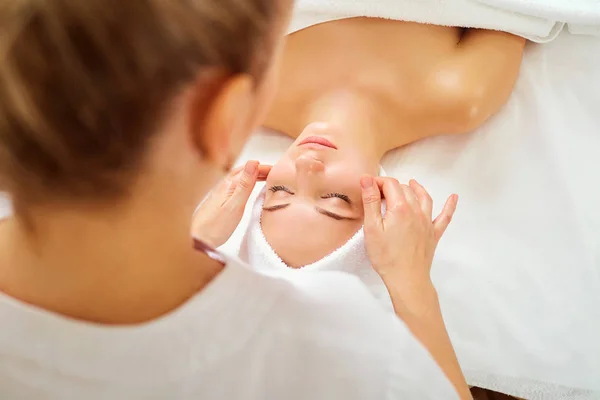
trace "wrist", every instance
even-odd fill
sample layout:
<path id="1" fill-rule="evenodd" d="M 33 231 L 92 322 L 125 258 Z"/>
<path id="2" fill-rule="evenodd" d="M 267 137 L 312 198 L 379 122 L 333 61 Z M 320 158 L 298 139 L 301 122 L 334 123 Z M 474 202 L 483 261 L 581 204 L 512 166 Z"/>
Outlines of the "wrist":
<path id="1" fill-rule="evenodd" d="M 404 320 L 422 319 L 440 311 L 438 295 L 436 290 L 430 278 L 427 277 L 413 281 L 406 280 L 390 285 L 386 283 L 386 286 L 390 295 L 396 314 Z"/>
<path id="2" fill-rule="evenodd" d="M 226 242 L 221 235 L 210 230 L 204 229 L 198 233 L 198 229 L 191 234 L 193 238 L 201 241 L 210 247 L 215 249 L 221 246 Z"/>

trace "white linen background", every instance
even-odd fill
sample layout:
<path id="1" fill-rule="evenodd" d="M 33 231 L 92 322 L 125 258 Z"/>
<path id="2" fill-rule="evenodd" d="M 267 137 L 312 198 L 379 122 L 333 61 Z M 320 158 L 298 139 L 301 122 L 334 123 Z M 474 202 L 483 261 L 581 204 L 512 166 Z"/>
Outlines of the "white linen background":
<path id="1" fill-rule="evenodd" d="M 600 399 L 600 157 L 600 37 L 573 36 L 564 31 L 554 42 L 544 45 L 528 44 L 516 88 L 507 105 L 482 128 L 469 135 L 431 138 L 392 152 L 384 158 L 383 166 L 389 174 L 403 181 L 416 177 L 430 191 L 439 209 L 449 193 L 459 193 L 460 201 L 455 218 L 439 247 L 432 272 L 450 334 L 470 384 L 501 391 L 529 399 Z M 239 161 L 257 159 L 266 163 L 274 163 L 291 142 L 282 136 L 262 132 L 253 137 Z M 248 220 L 248 211 L 238 229 L 222 250 L 236 254 Z"/>
<path id="2" fill-rule="evenodd" d="M 0 219 L 4 218 L 12 213 L 12 208 L 10 203 L 7 197 L 1 192 L 0 193 Z"/>

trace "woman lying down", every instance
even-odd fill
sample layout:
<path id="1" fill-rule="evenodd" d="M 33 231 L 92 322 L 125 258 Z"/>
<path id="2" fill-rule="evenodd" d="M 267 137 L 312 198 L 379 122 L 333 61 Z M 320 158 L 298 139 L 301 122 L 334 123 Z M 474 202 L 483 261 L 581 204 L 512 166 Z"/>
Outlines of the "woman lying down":
<path id="1" fill-rule="evenodd" d="M 380 161 L 388 151 L 429 136 L 466 133 L 478 127 L 501 108 L 510 95 L 519 71 L 525 40 L 503 32 L 453 28 L 377 19 L 355 18 L 317 25 L 289 36 L 285 47 L 278 94 L 264 126 L 296 139 L 284 155 L 271 169 L 263 192 L 253 206 L 251 223 L 242 244 L 240 256 L 254 266 L 261 265 L 268 271 L 344 270 L 357 275 L 384 304 L 391 305 L 387 291 L 380 278 L 371 267 L 365 250 L 363 231 L 363 202 L 360 184 L 361 175 L 380 175 Z"/>

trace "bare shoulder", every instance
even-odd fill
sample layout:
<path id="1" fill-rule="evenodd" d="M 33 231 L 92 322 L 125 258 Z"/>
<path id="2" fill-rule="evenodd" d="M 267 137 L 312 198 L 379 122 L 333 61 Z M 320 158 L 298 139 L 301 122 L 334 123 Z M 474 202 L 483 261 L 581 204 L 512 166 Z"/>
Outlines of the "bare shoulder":
<path id="1" fill-rule="evenodd" d="M 444 59 L 428 70 L 420 87 L 420 93 L 424 112 L 423 117 L 424 130 L 427 135 L 440 134 L 457 134 L 469 132 L 479 127 L 500 110 L 508 100 L 517 80 L 525 46 L 526 39 L 504 32 L 468 28 L 452 52 L 447 54 Z"/>

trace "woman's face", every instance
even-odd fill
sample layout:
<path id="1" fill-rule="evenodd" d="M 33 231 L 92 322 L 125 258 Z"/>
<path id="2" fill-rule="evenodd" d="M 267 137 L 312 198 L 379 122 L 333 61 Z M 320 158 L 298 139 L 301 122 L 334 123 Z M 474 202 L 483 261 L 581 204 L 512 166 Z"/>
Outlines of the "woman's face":
<path id="1" fill-rule="evenodd" d="M 378 171 L 378 160 L 369 160 L 360 150 L 359 146 L 344 138 L 343 132 L 323 124 L 317 123 L 309 125 L 273 168 L 266 181 L 267 191 L 261 221 L 262 229 L 268 242 L 285 263 L 292 267 L 300 267 L 315 262 L 331 253 L 348 241 L 363 226 L 363 209 L 360 184 L 360 177 L 365 174 L 377 175 Z"/>

